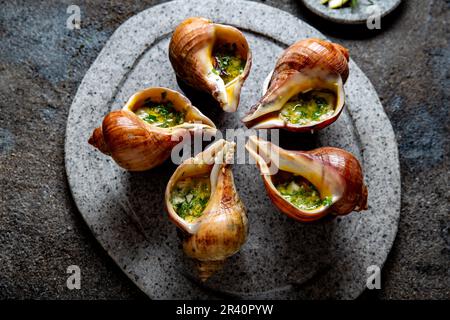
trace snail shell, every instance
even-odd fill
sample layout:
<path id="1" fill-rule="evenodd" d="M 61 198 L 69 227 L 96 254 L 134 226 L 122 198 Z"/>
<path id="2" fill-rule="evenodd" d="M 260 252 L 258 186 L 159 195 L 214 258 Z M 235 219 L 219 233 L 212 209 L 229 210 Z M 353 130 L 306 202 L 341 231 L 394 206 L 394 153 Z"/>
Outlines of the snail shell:
<path id="1" fill-rule="evenodd" d="M 215 134 L 216 130 L 214 123 L 193 106 L 187 98 L 175 91 L 161 87 L 152 87 L 135 93 L 121 110 L 113 111 L 106 115 L 101 126 L 94 130 L 88 142 L 105 154 L 110 155 L 120 167 L 132 171 L 142 171 L 150 169 L 163 163 L 170 155 L 171 151 L 182 139 L 186 134 L 193 134 L 197 129 L 206 134 Z M 184 113 L 184 120 L 182 124 L 166 128 L 159 127 L 148 123 L 133 113 L 148 100 L 157 103 L 171 102 L 176 110 Z"/>
<path id="2" fill-rule="evenodd" d="M 165 193 L 165 203 L 169 218 L 183 231 L 183 250 L 185 254 L 196 261 L 200 279 L 205 281 L 215 272 L 221 268 L 228 257 L 238 252 L 247 239 L 248 229 L 246 211 L 236 189 L 230 163 L 233 159 L 235 144 L 221 139 L 213 144 L 203 152 L 192 158 L 188 159 L 179 166 L 169 181 Z M 208 202 L 201 216 L 190 222 L 179 216 L 170 202 L 172 191 L 176 184 L 181 178 L 192 177 L 208 174 L 211 185 L 211 194 Z"/>
<path id="3" fill-rule="evenodd" d="M 252 60 L 251 50 L 243 33 L 234 27 L 226 25 L 214 23 L 207 19 L 199 17 L 193 17 L 185 20 L 178 25 L 174 32 L 169 45 L 169 58 L 176 73 L 179 78 L 192 87 L 211 94 L 225 112 L 236 112 L 239 103 L 241 88 L 250 71 Z M 213 72 L 214 66 L 213 55 L 214 49 L 224 44 L 235 44 L 237 54 L 245 60 L 245 66 L 242 72 L 235 78 L 231 81 L 225 84 L 221 76 Z"/>
<path id="4" fill-rule="evenodd" d="M 324 128 L 335 121 L 342 111 L 345 101 L 345 95 L 343 86 L 349 75 L 348 61 L 349 57 L 347 49 L 337 44 L 322 40 L 312 38 L 299 41 L 287 48 L 278 60 L 264 91 L 263 96 L 258 102 L 242 120 L 247 127 L 255 129 L 270 128 L 283 128 L 290 131 L 301 132 Z M 309 121 L 305 124 L 294 124 L 284 119 L 279 116 L 280 111 L 291 98 L 300 93 L 305 93 L 314 89 L 325 89 L 334 93 L 336 97 L 336 103 L 333 113 L 323 119 Z"/>
<path id="5" fill-rule="evenodd" d="M 268 195 L 277 208 L 290 217 L 303 222 L 315 221 L 329 214 L 340 215 L 346 215 L 353 211 L 367 210 L 367 200 L 368 192 L 363 180 L 363 172 L 357 159 L 350 153 L 341 149 L 332 147 L 324 147 L 309 151 L 291 151 L 285 150 L 267 141 L 251 136 L 246 146 L 250 154 L 254 157 L 261 172 Z M 284 198 L 277 189 L 274 182 L 276 176 L 275 172 L 279 170 L 302 176 L 316 187 L 322 198 L 329 196 L 331 200 L 328 204 L 324 204 L 313 210 L 303 210 L 295 206 Z"/>

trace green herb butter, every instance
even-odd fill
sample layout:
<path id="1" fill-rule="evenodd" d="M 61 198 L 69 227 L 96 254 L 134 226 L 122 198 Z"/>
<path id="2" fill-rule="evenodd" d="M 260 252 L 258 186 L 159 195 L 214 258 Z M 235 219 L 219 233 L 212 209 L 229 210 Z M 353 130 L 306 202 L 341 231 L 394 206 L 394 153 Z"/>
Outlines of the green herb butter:
<path id="1" fill-rule="evenodd" d="M 191 222 L 202 215 L 211 195 L 210 180 L 208 176 L 201 176 L 199 177 L 190 177 L 178 181 L 172 191 L 170 201 L 174 209 L 179 216 L 189 222 Z"/>
<path id="2" fill-rule="evenodd" d="M 276 185 L 276 188 L 285 199 L 300 209 L 307 210 L 313 210 L 318 208 L 322 206 L 329 206 L 332 202 L 331 197 L 325 197 L 323 200 L 318 190 L 310 182 L 299 176 L 293 176 L 288 180 L 283 182 Z"/>
<path id="3" fill-rule="evenodd" d="M 214 61 L 213 60 L 214 67 L 212 72 L 220 76 L 223 80 L 225 84 L 230 82 L 237 77 L 243 72 L 246 63 L 245 60 L 238 56 L 236 46 L 235 44 L 226 44 L 215 50 L 213 55 Z"/>
<path id="4" fill-rule="evenodd" d="M 149 101 L 135 111 L 136 115 L 145 121 L 153 125 L 164 128 L 172 127 L 184 123 L 184 113 L 176 110 L 171 102 L 163 103 L 154 103 Z"/>
<path id="5" fill-rule="evenodd" d="M 335 94 L 327 90 L 312 90 L 306 93 L 299 94 L 289 100 L 283 107 L 280 113 L 280 117 L 290 123 L 295 124 L 304 125 L 313 122 L 321 121 L 333 115 L 336 104 L 336 98 Z"/>

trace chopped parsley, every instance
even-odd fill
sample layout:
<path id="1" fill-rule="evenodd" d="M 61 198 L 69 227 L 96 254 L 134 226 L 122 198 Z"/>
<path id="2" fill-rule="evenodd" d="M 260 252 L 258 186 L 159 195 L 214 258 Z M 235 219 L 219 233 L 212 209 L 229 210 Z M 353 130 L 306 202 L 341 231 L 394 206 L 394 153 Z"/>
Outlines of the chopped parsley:
<path id="1" fill-rule="evenodd" d="M 318 208 L 322 206 L 330 206 L 332 203 L 332 198 L 328 196 L 322 199 L 320 194 L 316 187 L 304 178 L 300 176 L 292 176 L 290 180 L 279 183 L 276 186 L 277 189 L 283 197 L 285 199 L 300 209 L 307 210 L 313 210 Z"/>
<path id="2" fill-rule="evenodd" d="M 179 216 L 189 222 L 191 222 L 202 215 L 211 195 L 209 176 L 202 176 L 200 177 L 189 177 L 179 181 L 177 183 L 172 191 L 170 201 L 174 209 Z"/>
<path id="3" fill-rule="evenodd" d="M 184 113 L 176 110 L 173 105 L 171 101 L 164 103 L 155 103 L 148 100 L 139 108 L 135 111 L 136 115 L 145 121 L 153 125 L 164 128 L 172 127 L 184 123 Z"/>
<path id="4" fill-rule="evenodd" d="M 336 103 L 336 97 L 331 91 L 325 90 L 313 90 L 306 93 L 299 94 L 289 100 L 283 107 L 280 113 L 281 117 L 290 123 L 303 125 L 313 121 L 320 121 L 327 118 L 333 114 Z"/>

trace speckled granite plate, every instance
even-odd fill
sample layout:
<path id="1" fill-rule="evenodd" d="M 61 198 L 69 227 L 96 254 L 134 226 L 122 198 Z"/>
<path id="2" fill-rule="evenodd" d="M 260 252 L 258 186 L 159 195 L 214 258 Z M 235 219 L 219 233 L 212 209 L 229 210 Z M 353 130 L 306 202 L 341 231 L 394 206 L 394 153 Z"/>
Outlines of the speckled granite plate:
<path id="1" fill-rule="evenodd" d="M 150 86 L 163 86 L 179 89 L 167 56 L 167 50 L 171 32 L 180 21 L 189 16 L 206 16 L 218 22 L 235 25 L 245 32 L 254 54 L 254 64 L 250 75 L 243 89 L 239 111 L 233 115 L 210 109 L 201 99 L 193 102 L 213 119 L 220 129 L 244 127 L 239 120 L 260 95 L 263 81 L 273 67 L 277 57 L 286 46 L 301 38 L 324 36 L 293 16 L 265 5 L 242 1 L 223 0 L 219 1 L 175 1 L 151 8 L 129 19 L 111 37 L 83 79 L 72 105 L 68 120 L 66 136 L 66 169 L 73 196 L 81 214 L 98 240 L 129 278 L 152 298 L 215 298 L 219 297 L 308 299 L 331 298 L 348 299 L 357 297 L 365 288 L 367 266 L 376 265 L 382 267 L 395 238 L 400 207 L 400 178 L 397 148 L 392 128 L 372 85 L 355 63 L 350 63 L 350 77 L 346 85 L 347 105 L 339 120 L 318 134 L 301 137 L 283 133 L 280 138 L 282 146 L 294 148 L 309 148 L 320 145 L 338 146 L 350 151 L 360 158 L 364 168 L 369 192 L 369 210 L 361 214 L 355 213 L 345 217 L 307 225 L 301 224 L 279 213 L 268 199 L 258 170 L 254 165 L 234 165 L 236 186 L 248 210 L 250 230 L 248 240 L 239 253 L 229 259 L 224 269 L 203 284 L 197 281 L 190 261 L 184 257 L 179 246 L 176 228 L 168 219 L 163 209 L 163 191 L 176 166 L 168 162 L 157 169 L 142 173 L 125 172 L 87 143 L 92 130 L 100 124 L 105 114 L 122 106 L 131 94 L 140 89 Z"/>
<path id="2" fill-rule="evenodd" d="M 306 7 L 318 15 L 334 22 L 346 24 L 357 24 L 366 23 L 367 19 L 372 16 L 378 16 L 382 17 L 393 11 L 401 2 L 401 0 L 358 0 L 358 5 L 352 8 L 346 4 L 343 8 L 335 9 L 330 9 L 327 4 L 325 5 L 320 3 L 320 0 L 302 0 Z"/>

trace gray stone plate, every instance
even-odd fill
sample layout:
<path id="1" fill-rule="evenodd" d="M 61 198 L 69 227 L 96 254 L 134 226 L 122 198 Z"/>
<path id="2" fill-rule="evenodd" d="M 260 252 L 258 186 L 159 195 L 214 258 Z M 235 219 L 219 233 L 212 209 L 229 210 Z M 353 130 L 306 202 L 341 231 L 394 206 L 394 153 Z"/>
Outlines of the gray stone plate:
<path id="1" fill-rule="evenodd" d="M 390 13 L 401 3 L 401 0 L 358 0 L 358 5 L 352 8 L 346 4 L 343 8 L 335 9 L 330 9 L 327 4 L 325 5 L 320 3 L 320 0 L 302 0 L 306 7 L 318 15 L 334 22 L 346 24 L 358 24 L 365 23 L 369 17 L 375 16 L 382 17 Z"/>
<path id="2" fill-rule="evenodd" d="M 228 260 L 226 267 L 204 284 L 198 282 L 190 261 L 181 252 L 176 228 L 168 219 L 163 209 L 163 191 L 176 166 L 168 162 L 156 169 L 141 173 L 129 173 L 121 169 L 108 157 L 88 145 L 87 141 L 92 131 L 109 111 L 120 108 L 135 91 L 151 86 L 164 86 L 180 90 L 168 59 L 167 50 L 171 32 L 181 20 L 190 16 L 206 16 L 217 22 L 235 25 L 245 32 L 254 54 L 254 65 L 243 89 L 239 112 L 232 114 L 223 113 L 199 99 L 192 101 L 212 118 L 220 129 L 244 127 L 239 120 L 259 97 L 264 79 L 274 66 L 276 59 L 286 46 L 302 38 L 324 36 L 305 23 L 282 11 L 252 2 L 224 0 L 220 1 L 176 1 L 153 7 L 129 19 L 113 34 L 85 76 L 73 101 L 68 120 L 66 136 L 66 169 L 73 196 L 81 214 L 97 239 L 132 281 L 152 298 L 215 298 L 219 297 L 309 299 L 330 298 L 348 299 L 357 297 L 365 287 L 368 267 L 372 265 L 382 267 L 395 237 L 400 207 L 400 178 L 397 148 L 392 128 L 375 91 L 370 82 L 354 62 L 350 63 L 350 77 L 346 85 L 347 99 L 346 109 L 337 122 L 315 135 L 300 136 L 283 133 L 280 138 L 281 146 L 293 148 L 309 148 L 320 145 L 338 146 L 354 153 L 362 162 L 369 191 L 369 211 L 307 225 L 301 224 L 278 212 L 267 197 L 259 172 L 254 165 L 234 165 L 237 188 L 248 209 L 250 230 L 248 240 L 240 252 Z"/>

